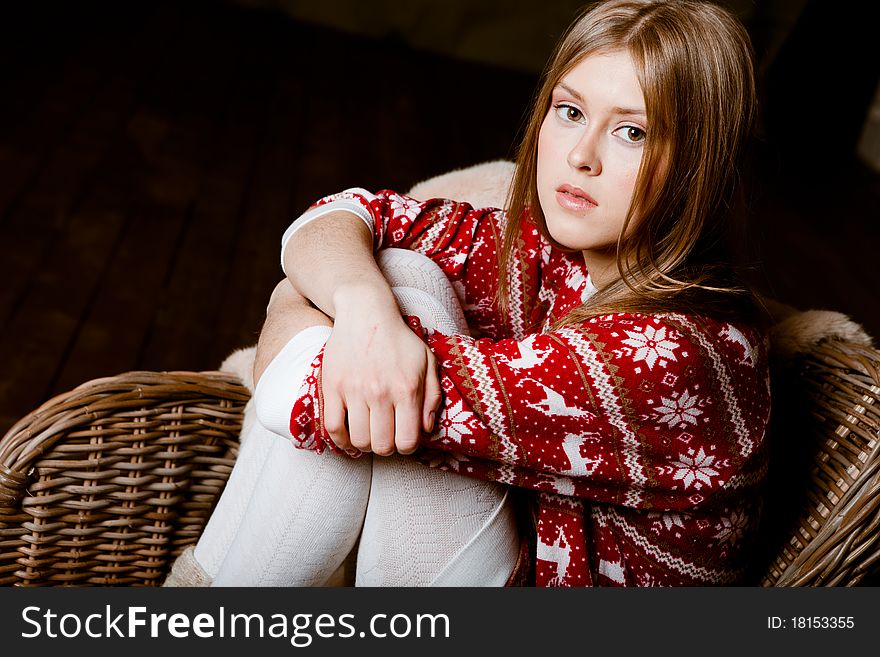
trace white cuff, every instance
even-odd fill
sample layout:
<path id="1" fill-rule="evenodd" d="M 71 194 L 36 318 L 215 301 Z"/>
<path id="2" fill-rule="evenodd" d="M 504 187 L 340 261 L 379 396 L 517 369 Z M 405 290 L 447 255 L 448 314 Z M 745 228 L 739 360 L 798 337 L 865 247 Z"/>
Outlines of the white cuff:
<path id="1" fill-rule="evenodd" d="M 291 338 L 269 364 L 258 381 L 253 397 L 256 415 L 259 423 L 272 432 L 289 439 L 293 437 L 290 430 L 291 411 L 304 382 L 307 373 L 312 362 L 323 347 L 331 332 L 331 328 L 326 326 L 313 326 L 304 329 Z"/>
<path id="2" fill-rule="evenodd" d="M 326 204 L 310 209 L 299 217 L 288 227 L 283 235 L 281 243 L 281 263 L 282 271 L 287 274 L 284 265 L 284 253 L 287 245 L 294 233 L 310 222 L 332 212 L 344 211 L 349 212 L 361 218 L 370 229 L 371 235 L 375 234 L 375 228 L 373 216 L 363 204 L 349 197 L 355 194 L 370 199 L 375 197 L 369 192 L 360 188 L 352 188 L 340 193 L 340 197 Z"/>

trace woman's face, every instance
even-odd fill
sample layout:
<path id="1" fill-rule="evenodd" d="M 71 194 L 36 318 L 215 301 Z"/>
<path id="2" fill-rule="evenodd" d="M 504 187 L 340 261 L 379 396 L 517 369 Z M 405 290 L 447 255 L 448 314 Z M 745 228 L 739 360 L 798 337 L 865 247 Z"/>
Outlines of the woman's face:
<path id="1" fill-rule="evenodd" d="M 582 251 L 588 266 L 606 264 L 615 257 L 615 246 L 631 202 L 647 133 L 645 103 L 631 57 L 625 50 L 588 55 L 562 78 L 553 91 L 551 105 L 539 134 L 537 161 L 537 185 L 539 199 L 550 235 L 560 244 L 570 249 Z"/>

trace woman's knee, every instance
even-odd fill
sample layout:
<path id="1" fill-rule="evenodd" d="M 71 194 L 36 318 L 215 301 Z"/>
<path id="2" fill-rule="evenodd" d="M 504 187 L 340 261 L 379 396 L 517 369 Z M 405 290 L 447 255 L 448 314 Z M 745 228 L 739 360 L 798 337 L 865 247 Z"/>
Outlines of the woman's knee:
<path id="1" fill-rule="evenodd" d="M 292 338 L 307 328 L 318 326 L 332 327 L 332 320 L 319 310 L 311 305 L 306 298 L 299 294 L 285 278 L 276 286 L 271 295 L 267 308 L 267 316 L 259 338 L 254 366 L 254 380 L 256 384 L 271 361 Z"/>
<path id="2" fill-rule="evenodd" d="M 272 291 L 266 310 L 267 317 L 268 316 L 281 310 L 289 310 L 298 306 L 309 306 L 308 300 L 297 291 L 293 287 L 287 279 L 281 279 Z"/>

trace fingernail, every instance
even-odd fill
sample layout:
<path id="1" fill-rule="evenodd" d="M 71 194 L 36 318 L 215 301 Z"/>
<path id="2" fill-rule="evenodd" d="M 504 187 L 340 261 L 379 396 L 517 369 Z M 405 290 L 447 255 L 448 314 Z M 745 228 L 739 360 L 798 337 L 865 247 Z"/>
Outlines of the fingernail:
<path id="1" fill-rule="evenodd" d="M 435 421 L 435 412 L 431 411 L 429 414 L 428 418 L 429 422 L 428 421 L 429 430 L 433 430 Z"/>

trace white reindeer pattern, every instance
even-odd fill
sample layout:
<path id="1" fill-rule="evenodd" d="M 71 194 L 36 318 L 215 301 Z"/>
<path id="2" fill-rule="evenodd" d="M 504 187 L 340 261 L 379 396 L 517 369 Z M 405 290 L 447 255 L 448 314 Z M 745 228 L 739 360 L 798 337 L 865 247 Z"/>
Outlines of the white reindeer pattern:
<path id="1" fill-rule="evenodd" d="M 560 471 L 565 474 L 577 476 L 590 476 L 594 474 L 598 467 L 602 462 L 601 456 L 594 458 L 584 458 L 581 454 L 581 447 L 589 437 L 576 434 L 567 434 L 563 440 L 562 446 L 570 465 L 568 469 Z"/>
<path id="2" fill-rule="evenodd" d="M 542 364 L 543 362 L 551 352 L 551 348 L 541 349 L 537 349 L 532 346 L 533 338 L 528 338 L 519 343 L 518 347 L 520 355 L 516 358 L 507 361 L 507 365 L 513 369 L 530 369 Z"/>
<path id="3" fill-rule="evenodd" d="M 550 416 L 583 417 L 591 415 L 591 412 L 574 406 L 569 406 L 565 401 L 561 394 L 550 388 L 538 381 L 524 376 L 516 386 L 522 388 L 523 384 L 528 381 L 533 383 L 543 390 L 545 398 L 537 403 L 526 402 L 526 406 Z"/>
<path id="4" fill-rule="evenodd" d="M 537 559 L 549 562 L 556 565 L 556 575 L 551 579 L 550 584 L 557 585 L 563 582 L 571 560 L 571 547 L 565 536 L 561 526 L 558 530 L 557 536 L 553 544 L 546 544 L 539 538 L 537 545 Z"/>
<path id="5" fill-rule="evenodd" d="M 736 344 L 742 347 L 744 352 L 742 363 L 754 367 L 757 362 L 757 357 L 756 350 L 739 330 L 727 323 L 721 331 L 719 335 L 727 340 Z"/>

